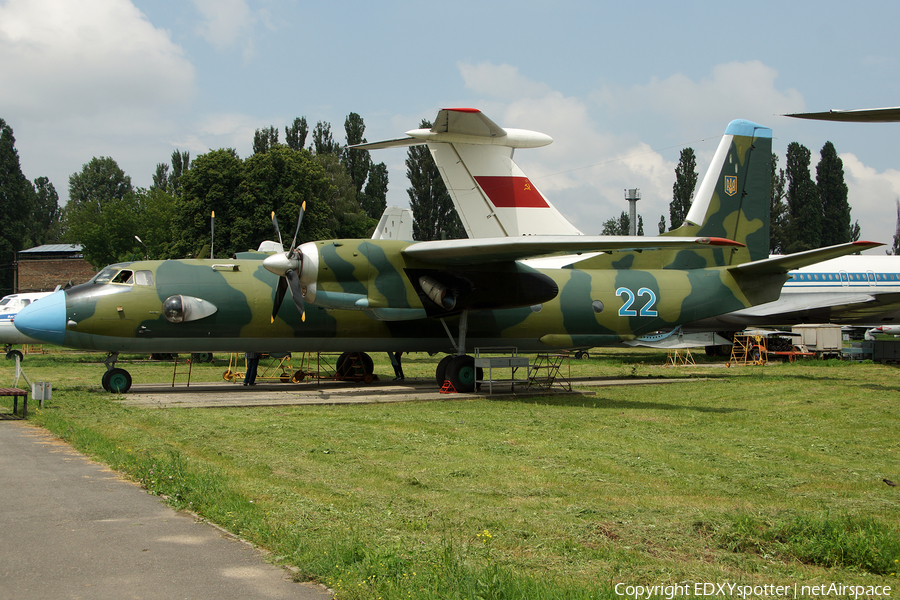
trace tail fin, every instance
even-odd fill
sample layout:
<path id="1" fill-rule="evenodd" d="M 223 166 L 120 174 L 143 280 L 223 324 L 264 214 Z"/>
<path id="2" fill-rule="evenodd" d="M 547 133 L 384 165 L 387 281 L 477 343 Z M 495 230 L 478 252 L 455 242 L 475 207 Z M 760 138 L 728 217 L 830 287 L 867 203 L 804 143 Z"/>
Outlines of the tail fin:
<path id="1" fill-rule="evenodd" d="M 469 238 L 501 237 L 531 235 L 581 235 L 580 231 L 567 221 L 512 160 L 515 149 L 538 147 L 552 143 L 552 138 L 540 133 L 524 130 L 501 128 L 477 109 L 458 108 L 440 110 L 432 128 L 408 131 L 407 138 L 352 146 L 361 149 L 374 149 L 421 144 L 427 144 L 449 192 Z"/>
<path id="2" fill-rule="evenodd" d="M 382 240 L 400 240 L 413 241 L 413 219 L 411 210 L 389 205 L 385 210 L 376 227 L 371 239 Z"/>
<path id="3" fill-rule="evenodd" d="M 769 250 L 772 140 L 772 129 L 744 120 L 735 120 L 728 125 L 708 170 L 696 194 L 684 225 L 663 235 L 686 236 L 722 237 L 746 244 L 746 249 L 719 255 L 715 262 L 721 266 L 767 258 Z"/>

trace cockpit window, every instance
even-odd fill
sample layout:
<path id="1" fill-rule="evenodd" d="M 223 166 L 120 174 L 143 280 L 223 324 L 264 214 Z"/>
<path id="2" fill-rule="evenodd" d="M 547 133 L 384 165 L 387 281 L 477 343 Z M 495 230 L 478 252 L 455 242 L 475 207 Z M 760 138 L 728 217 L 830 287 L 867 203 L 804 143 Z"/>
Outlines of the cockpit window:
<path id="1" fill-rule="evenodd" d="M 113 277 L 111 281 L 112 283 L 133 284 L 133 273 L 131 270 L 123 269 L 117 274 Z"/>
<path id="2" fill-rule="evenodd" d="M 102 284 L 109 283 L 114 276 L 119 272 L 119 268 L 108 268 L 110 267 L 104 269 L 94 277 L 93 282 L 97 284 Z"/>
<path id="3" fill-rule="evenodd" d="M 108 267 L 96 275 L 92 281 L 96 284 L 114 283 L 128 285 L 153 286 L 153 276 L 150 270 L 135 271 L 113 267 Z"/>
<path id="4" fill-rule="evenodd" d="M 4 299 L 0 300 L 0 306 L 4 306 L 8 304 L 9 304 L 10 300 L 9 298 L 2 298 Z"/>

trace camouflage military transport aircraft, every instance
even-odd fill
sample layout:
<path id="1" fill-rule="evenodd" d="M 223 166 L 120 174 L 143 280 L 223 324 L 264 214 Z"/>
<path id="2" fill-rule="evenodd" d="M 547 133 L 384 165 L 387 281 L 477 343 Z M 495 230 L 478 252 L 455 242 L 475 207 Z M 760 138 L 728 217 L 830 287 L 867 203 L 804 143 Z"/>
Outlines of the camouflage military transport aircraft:
<path id="1" fill-rule="evenodd" d="M 329 240 L 296 244 L 296 236 L 286 252 L 241 254 L 235 259 L 143 261 L 110 265 L 89 282 L 52 295 L 20 312 L 15 324 L 24 334 L 47 342 L 77 348 L 110 352 L 102 385 L 111 392 L 126 392 L 131 384 L 130 374 L 114 365 L 119 352 L 165 353 L 262 350 L 273 352 L 332 351 L 421 351 L 450 353 L 437 366 L 436 381 L 449 380 L 458 391 L 473 391 L 477 375 L 468 348 L 512 346 L 525 353 L 609 345 L 662 329 L 776 299 L 789 269 L 880 245 L 862 242 L 767 259 L 768 242 L 771 130 L 746 121 L 733 121 L 727 129 L 683 227 L 658 237 L 537 235 L 426 242 L 387 240 Z M 501 129 L 473 109 L 453 109 L 438 115 L 476 126 L 467 134 L 429 130 L 410 131 L 411 143 L 443 144 L 447 132 L 456 148 L 489 144 L 504 148 L 508 159 L 499 165 L 474 165 L 453 157 L 472 173 L 490 203 L 555 211 L 527 177 L 514 171 L 511 148 L 533 146 L 550 138 L 531 132 Z M 444 156 L 438 163 L 443 175 L 452 167 Z M 289 290 L 294 303 L 281 304 Z M 552 266 L 541 258 L 554 255 Z"/>

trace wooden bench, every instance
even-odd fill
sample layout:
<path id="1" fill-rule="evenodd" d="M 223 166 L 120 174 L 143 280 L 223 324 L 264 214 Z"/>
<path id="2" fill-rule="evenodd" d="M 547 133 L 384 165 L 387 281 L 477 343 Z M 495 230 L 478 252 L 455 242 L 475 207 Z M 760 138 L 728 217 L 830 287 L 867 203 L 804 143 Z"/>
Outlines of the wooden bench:
<path id="1" fill-rule="evenodd" d="M 21 395 L 23 399 L 23 408 L 22 419 L 26 418 L 27 414 L 27 400 L 28 394 L 26 391 L 16 388 L 0 388 L 0 396 L 11 396 L 14 398 L 13 403 L 13 415 L 15 416 L 18 406 L 18 399 Z"/>

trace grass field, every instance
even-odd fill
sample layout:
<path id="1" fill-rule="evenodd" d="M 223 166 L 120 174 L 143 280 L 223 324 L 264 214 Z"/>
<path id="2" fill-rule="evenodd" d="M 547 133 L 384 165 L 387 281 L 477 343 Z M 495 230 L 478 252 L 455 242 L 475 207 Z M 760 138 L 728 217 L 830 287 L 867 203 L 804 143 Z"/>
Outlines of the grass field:
<path id="1" fill-rule="evenodd" d="M 53 400 L 28 418 L 166 498 L 173 506 L 190 509 L 270 551 L 278 562 L 296 567 L 297 577 L 326 583 L 341 598 L 618 598 L 626 586 L 682 585 L 691 592 L 703 583 L 803 586 L 828 584 L 900 587 L 900 487 L 888 487 L 882 479 L 900 481 L 900 384 L 895 366 L 819 361 L 761 367 L 724 368 L 721 363 L 664 369 L 665 353 L 620 349 L 598 351 L 588 360 L 573 362 L 573 375 L 684 379 L 671 385 L 596 388 L 593 395 L 563 395 L 498 400 L 449 397 L 443 401 L 396 404 L 164 410 L 126 407 L 98 388 L 102 367 L 96 354 L 28 355 L 23 364 L 31 380 L 53 383 Z M 137 382 L 171 382 L 171 365 L 139 361 L 127 366 Z M 414 353 L 403 361 L 407 377 L 432 378 L 437 357 Z M 194 367 L 194 381 L 220 380 L 228 360 Z M 378 373 L 391 377 L 386 357 L 374 356 Z M 13 383 L 8 362 L 0 370 L 3 386 Z"/>

